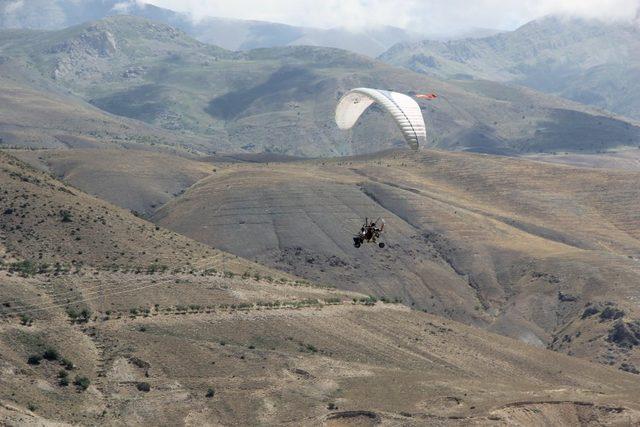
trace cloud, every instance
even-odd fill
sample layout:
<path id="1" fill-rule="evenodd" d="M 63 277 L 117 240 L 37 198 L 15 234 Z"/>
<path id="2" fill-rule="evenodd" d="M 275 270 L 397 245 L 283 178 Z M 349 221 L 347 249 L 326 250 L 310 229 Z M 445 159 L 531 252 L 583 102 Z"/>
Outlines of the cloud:
<path id="1" fill-rule="evenodd" d="M 144 0 L 159 6 L 191 13 L 197 19 L 208 16 L 259 20 L 325 28 L 336 27 L 358 28 L 390 25 L 425 33 L 449 33 L 472 28 L 512 29 L 529 21 L 545 15 L 555 14 L 605 20 L 633 20 L 640 6 L 640 0 L 429 0 L 248 0 Z"/>
<path id="2" fill-rule="evenodd" d="M 4 7 L 4 13 L 10 14 L 15 12 L 23 8 L 24 4 L 24 0 L 18 0 L 14 1 L 11 1 L 7 3 Z"/>
<path id="3" fill-rule="evenodd" d="M 145 7 L 145 1 L 141 0 L 126 0 L 116 3 L 112 8 L 113 11 L 119 13 L 126 13 L 133 8 L 140 7 Z"/>

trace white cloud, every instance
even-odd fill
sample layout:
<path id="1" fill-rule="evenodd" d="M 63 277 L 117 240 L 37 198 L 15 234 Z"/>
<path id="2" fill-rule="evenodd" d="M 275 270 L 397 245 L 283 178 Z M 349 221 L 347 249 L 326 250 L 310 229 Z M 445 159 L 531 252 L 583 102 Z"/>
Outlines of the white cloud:
<path id="1" fill-rule="evenodd" d="M 427 33 L 449 33 L 472 28 L 512 29 L 533 19 L 550 14 L 559 14 L 606 20 L 632 20 L 640 7 L 640 0 L 323 0 L 144 0 L 159 6 L 189 12 L 196 18 L 211 16 L 259 20 L 325 28 L 334 27 L 358 28 L 383 25 L 391 25 Z"/>
<path id="2" fill-rule="evenodd" d="M 112 8 L 113 11 L 120 13 L 125 13 L 131 9 L 132 7 L 136 6 L 140 7 L 145 5 L 145 2 L 142 0 L 125 0 L 115 4 Z M 151 1 L 147 2 L 151 4 Z"/>
<path id="3" fill-rule="evenodd" d="M 10 14 L 15 12 L 21 9 L 24 5 L 24 0 L 18 0 L 7 3 L 4 7 L 4 13 Z"/>

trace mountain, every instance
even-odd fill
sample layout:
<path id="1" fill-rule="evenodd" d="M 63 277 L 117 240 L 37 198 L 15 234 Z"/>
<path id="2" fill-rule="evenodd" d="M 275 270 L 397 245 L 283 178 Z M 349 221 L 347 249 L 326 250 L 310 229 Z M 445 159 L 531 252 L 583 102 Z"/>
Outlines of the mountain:
<path id="1" fill-rule="evenodd" d="M 301 45 L 321 46 L 339 48 L 374 57 L 382 53 L 396 43 L 418 39 L 417 35 L 395 27 L 385 27 L 355 31 L 341 28 L 323 29 L 295 26 L 268 22 L 208 17 L 197 20 L 186 14 L 132 0 L 46 0 L 4 0 L 4 5 L 0 2 L 0 29 L 32 29 L 47 30 L 62 29 L 117 14 L 131 15 L 161 22 L 184 31 L 199 41 L 216 45 L 232 50 L 246 50 L 261 48 Z"/>
<path id="2" fill-rule="evenodd" d="M 3 57 L 0 61 L 0 132 L 0 147 L 42 148 L 119 147 L 144 147 L 155 150 L 183 151 L 188 150 L 200 150 L 211 144 L 211 140 L 191 135 L 182 135 L 136 120 L 114 115 L 95 107 L 61 87 L 55 85 L 21 61 Z"/>
<path id="3" fill-rule="evenodd" d="M 634 118 L 640 118 L 639 90 L 637 83 L 640 73 L 640 29 L 639 20 L 633 23 L 607 22 L 574 18 L 547 17 L 529 23 L 514 31 L 483 38 L 448 41 L 430 41 L 399 43 L 380 56 L 381 60 L 433 76 L 450 79 L 486 79 L 494 81 L 515 83 Z"/>
<path id="4" fill-rule="evenodd" d="M 0 348 L 4 375 L 0 375 L 0 419 L 3 424 L 203 424 L 254 424 L 407 425 L 505 422 L 509 424 L 546 422 L 574 424 L 585 418 L 603 424 L 640 422 L 639 387 L 634 375 L 542 349 L 390 302 L 383 303 L 365 295 L 311 284 L 207 247 L 149 223 L 121 209 L 64 184 L 5 153 L 0 153 L 1 205 L 10 207 L 0 215 Z"/>
<path id="5" fill-rule="evenodd" d="M 518 87 L 484 81 L 446 82 L 401 69 L 342 50 L 302 46 L 235 52 L 204 44 L 169 26 L 140 18 L 118 16 L 54 32 L 9 30 L 0 33 L 0 54 L 5 60 L 6 78 L 48 93 L 52 91 L 81 100 L 111 114 L 136 120 L 179 136 L 179 140 L 163 139 L 202 152 L 226 151 L 265 152 L 299 156 L 348 155 L 404 146 L 393 123 L 380 108 L 371 108 L 353 131 L 339 132 L 333 121 L 335 102 L 350 88 L 360 86 L 381 87 L 411 94 L 435 90 L 440 96 L 436 102 L 421 101 L 431 145 L 454 150 L 467 150 L 512 155 L 535 152 L 572 151 L 592 152 L 639 144 L 640 127 L 635 123 L 579 104 Z M 17 118 L 4 122 L 13 130 L 18 127 Z"/>

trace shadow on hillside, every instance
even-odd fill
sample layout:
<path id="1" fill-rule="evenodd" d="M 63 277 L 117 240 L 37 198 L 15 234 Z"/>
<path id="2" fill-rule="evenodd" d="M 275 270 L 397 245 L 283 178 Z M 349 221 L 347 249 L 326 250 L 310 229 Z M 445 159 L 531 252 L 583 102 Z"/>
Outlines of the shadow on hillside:
<path id="1" fill-rule="evenodd" d="M 555 109 L 551 120 L 538 123 L 534 136 L 517 142 L 518 151 L 522 153 L 528 152 L 575 151 L 596 152 L 624 145 L 628 146 L 637 145 L 640 140 L 640 127 L 634 126 L 626 122 L 613 118 L 602 116 L 595 116 L 580 112 L 560 109 Z"/>
<path id="2" fill-rule="evenodd" d="M 256 86 L 247 89 L 231 92 L 211 100 L 205 110 L 212 117 L 228 120 L 238 116 L 244 111 L 257 99 L 268 96 L 270 102 L 279 103 L 286 101 L 301 100 L 313 94 L 313 90 L 308 85 L 315 80 L 315 75 L 309 71 L 303 68 L 288 66 L 284 66 L 271 75 L 267 81 Z"/>

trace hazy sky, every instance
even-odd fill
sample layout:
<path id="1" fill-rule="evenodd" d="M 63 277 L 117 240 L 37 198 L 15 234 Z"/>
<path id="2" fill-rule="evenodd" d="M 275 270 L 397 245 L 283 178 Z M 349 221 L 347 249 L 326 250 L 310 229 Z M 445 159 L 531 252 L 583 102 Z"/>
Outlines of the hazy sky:
<path id="1" fill-rule="evenodd" d="M 472 28 L 512 29 L 533 19 L 549 14 L 562 14 L 609 20 L 630 20 L 635 17 L 640 6 L 640 0 L 142 0 L 162 7 L 191 12 L 195 17 L 212 16 L 261 20 L 324 28 L 342 26 L 353 28 L 382 25 L 391 25 L 427 33 L 447 33 Z"/>

